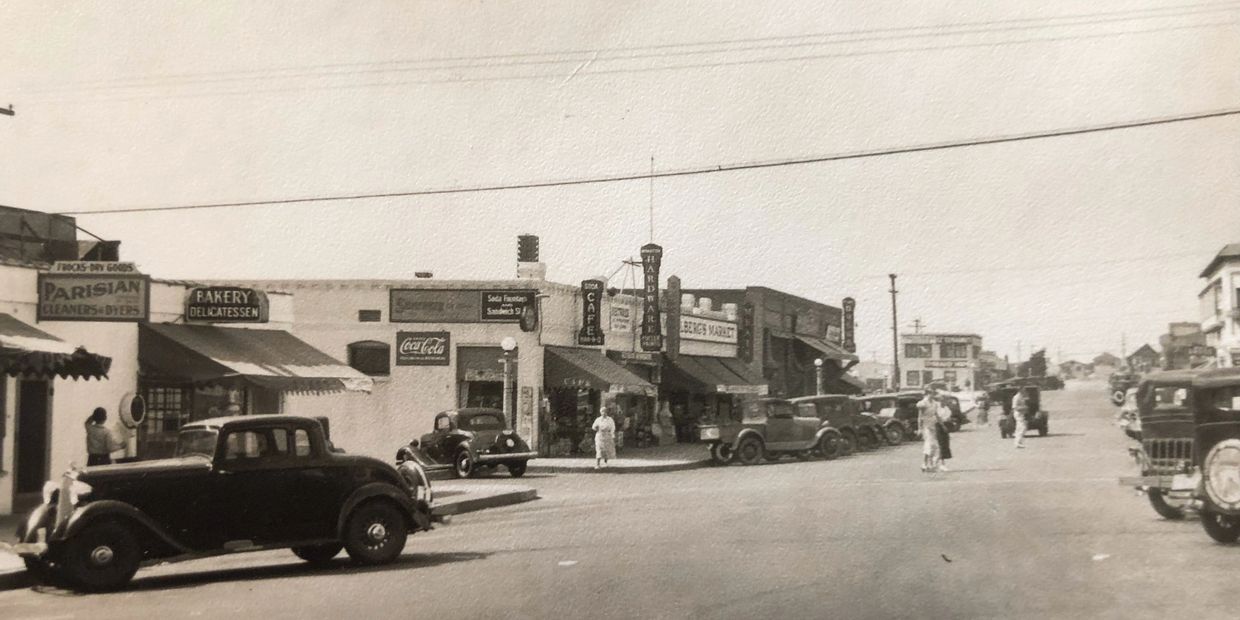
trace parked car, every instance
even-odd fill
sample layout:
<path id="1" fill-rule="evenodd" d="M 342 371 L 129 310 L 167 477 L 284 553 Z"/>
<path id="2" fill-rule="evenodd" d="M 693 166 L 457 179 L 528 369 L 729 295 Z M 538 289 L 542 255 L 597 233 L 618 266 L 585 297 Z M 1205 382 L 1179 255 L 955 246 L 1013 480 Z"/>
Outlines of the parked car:
<path id="1" fill-rule="evenodd" d="M 817 418 L 840 432 L 842 436 L 843 455 L 850 454 L 854 449 L 867 450 L 875 449 L 885 443 L 885 436 L 880 423 L 875 417 L 861 412 L 857 402 L 848 395 L 829 395 L 807 396 L 789 399 L 803 416 Z"/>
<path id="2" fill-rule="evenodd" d="M 829 460 L 842 455 L 842 433 L 815 417 L 798 415 L 797 409 L 789 401 L 779 398 L 765 397 L 744 401 L 741 421 L 698 426 L 700 440 L 709 445 L 712 458 L 717 463 L 726 464 L 736 460 L 745 465 L 754 465 L 764 460 L 775 460 L 784 455 L 792 455 L 803 460 L 816 456 Z"/>
<path id="3" fill-rule="evenodd" d="M 1141 444 L 1129 450 L 1140 468 L 1140 476 L 1121 478 L 1121 484 L 1135 487 L 1145 493 L 1155 512 L 1167 519 L 1183 519 L 1184 507 L 1193 500 L 1193 491 L 1201 478 L 1193 465 L 1194 436 L 1195 430 L 1193 408 L 1193 379 L 1202 372 L 1189 369 L 1151 373 L 1145 376 L 1137 388 L 1128 390 L 1135 393 L 1136 423 L 1135 437 Z"/>
<path id="4" fill-rule="evenodd" d="M 1200 520 L 1207 534 L 1220 543 L 1234 543 L 1240 536 L 1240 366 L 1200 372 L 1192 381 L 1194 429 L 1194 462 L 1200 469 L 1201 481 L 1196 498 L 1202 501 Z"/>
<path id="5" fill-rule="evenodd" d="M 941 393 L 942 404 L 950 410 L 950 417 L 944 424 L 945 428 L 950 432 L 956 432 L 965 424 L 971 422 L 962 408 L 960 401 L 958 397 L 954 395 L 946 393 Z"/>
<path id="6" fill-rule="evenodd" d="M 1130 388 L 1137 387 L 1140 380 L 1140 376 L 1134 373 L 1120 372 L 1115 372 L 1108 379 L 1108 388 L 1112 404 L 1118 407 L 1123 405 L 1126 391 Z"/>
<path id="7" fill-rule="evenodd" d="M 889 444 L 898 443 L 895 436 L 897 429 L 903 440 L 912 440 L 917 438 L 919 431 L 917 422 L 918 414 L 916 405 L 924 396 L 924 392 L 913 390 L 871 395 L 856 399 L 863 411 L 872 414 L 883 426 L 885 436 Z"/>
<path id="8" fill-rule="evenodd" d="M 1040 394 L 1041 390 L 1034 381 L 1017 381 L 998 382 L 990 387 L 989 394 L 992 400 L 1000 403 L 1003 413 L 998 425 L 1002 439 L 1014 437 L 1015 429 L 1015 414 L 1012 407 L 1012 399 L 1018 391 L 1023 391 L 1030 400 L 1029 407 L 1032 413 L 1026 416 L 1026 431 L 1037 431 L 1040 436 L 1046 436 L 1049 431 L 1049 413 L 1041 408 Z"/>
<path id="9" fill-rule="evenodd" d="M 323 564 L 344 549 L 356 564 L 390 563 L 400 555 L 409 533 L 432 529 L 431 490 L 426 473 L 413 463 L 395 466 L 372 458 L 332 452 L 318 420 L 288 415 L 214 418 L 184 426 L 179 434 L 174 458 L 74 469 L 44 486 L 43 501 L 18 528 L 16 550 L 33 574 L 91 592 L 122 588 L 142 565 L 236 552 L 288 548 L 305 561 Z"/>
<path id="10" fill-rule="evenodd" d="M 480 470 L 504 466 L 513 477 L 521 477 L 525 472 L 529 460 L 538 456 L 514 430 L 509 428 L 502 410 L 490 408 L 467 408 L 441 412 L 435 416 L 431 432 L 411 441 L 398 452 L 398 459 L 414 460 L 429 471 L 451 469 L 458 478 L 468 478 Z"/>

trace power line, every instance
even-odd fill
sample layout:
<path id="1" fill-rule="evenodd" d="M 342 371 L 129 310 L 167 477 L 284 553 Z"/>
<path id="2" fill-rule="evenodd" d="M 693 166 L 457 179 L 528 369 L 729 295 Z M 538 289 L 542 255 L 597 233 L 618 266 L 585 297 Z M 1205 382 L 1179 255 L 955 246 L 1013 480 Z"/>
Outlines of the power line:
<path id="1" fill-rule="evenodd" d="M 941 25 L 843 31 L 776 37 L 762 37 L 719 41 L 508 54 L 500 55 L 465 56 L 365 63 L 342 63 L 263 69 L 155 75 L 79 82 L 77 87 L 35 87 L 27 92 L 53 92 L 155 88 L 163 86 L 186 86 L 276 79 L 351 77 L 363 74 L 408 73 L 462 69 L 571 64 L 588 60 L 593 63 L 740 52 L 763 51 L 807 47 L 1040 29 L 1084 26 L 1231 12 L 1240 9 L 1240 3 L 1230 2 L 1178 7 L 1198 9 L 1171 13 L 1149 14 L 1170 9 L 1147 9 L 1042 18 L 1031 18 Z M 808 40 L 883 33 L 890 35 L 823 41 Z M 1032 23 L 1037 21 L 1062 23 Z"/>
<path id="2" fill-rule="evenodd" d="M 87 211 L 60 212 L 65 215 L 95 215 L 285 205 L 314 203 L 476 193 L 611 183 L 661 178 L 670 178 L 749 170 L 753 170 L 898 155 L 1080 135 L 1240 115 L 1240 107 L 1214 111 L 1048 131 L 1008 135 L 960 141 L 952 141 L 893 148 L 767 161 L 735 163 L 650 173 L 637 173 L 558 180 L 394 192 L 315 196 L 297 198 L 162 206 L 118 208 Z"/>

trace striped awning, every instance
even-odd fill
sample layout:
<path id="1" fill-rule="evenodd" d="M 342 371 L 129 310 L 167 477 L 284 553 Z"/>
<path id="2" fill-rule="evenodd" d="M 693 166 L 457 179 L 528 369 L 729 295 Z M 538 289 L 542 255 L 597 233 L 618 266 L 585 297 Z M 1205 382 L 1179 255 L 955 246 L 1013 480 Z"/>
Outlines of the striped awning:
<path id="1" fill-rule="evenodd" d="M 111 362 L 110 358 L 91 353 L 82 347 L 77 347 L 4 313 L 0 313 L 0 373 L 15 376 L 23 375 L 47 378 L 54 377 L 81 379 L 106 379 Z"/>
<path id="2" fill-rule="evenodd" d="M 280 391 L 305 392 L 371 391 L 374 380 L 283 330 L 216 327 L 205 325 L 160 324 L 141 324 L 139 331 L 139 359 L 144 371 L 166 378 L 198 384 L 219 384 L 241 381 Z"/>

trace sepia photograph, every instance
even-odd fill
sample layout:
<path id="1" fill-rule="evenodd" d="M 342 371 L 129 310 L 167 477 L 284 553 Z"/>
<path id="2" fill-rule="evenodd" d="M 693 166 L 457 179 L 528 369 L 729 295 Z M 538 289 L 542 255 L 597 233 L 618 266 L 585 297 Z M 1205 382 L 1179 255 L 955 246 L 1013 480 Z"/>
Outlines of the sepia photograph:
<path id="1" fill-rule="evenodd" d="M 1240 526 L 1240 0 L 1119 0 L 1026 2 L 873 0 L 7 0 L 0 4 L 0 618 L 20 620 L 171 618 L 695 619 L 1235 618 Z"/>

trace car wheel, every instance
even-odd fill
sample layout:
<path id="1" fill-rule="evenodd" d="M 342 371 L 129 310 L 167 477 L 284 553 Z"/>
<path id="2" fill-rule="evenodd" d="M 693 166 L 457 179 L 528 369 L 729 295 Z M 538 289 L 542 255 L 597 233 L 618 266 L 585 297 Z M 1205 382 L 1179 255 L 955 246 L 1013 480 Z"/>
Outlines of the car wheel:
<path id="1" fill-rule="evenodd" d="M 1112 393 L 1111 398 L 1111 402 L 1116 406 L 1122 406 L 1125 400 L 1126 395 L 1124 390 L 1117 390 Z"/>
<path id="2" fill-rule="evenodd" d="M 855 436 L 850 432 L 842 432 L 837 442 L 839 446 L 839 456 L 849 456 L 854 452 L 857 444 Z"/>
<path id="3" fill-rule="evenodd" d="M 293 547 L 292 552 L 299 558 L 311 564 L 317 565 L 326 564 L 342 551 L 343 545 L 336 543 L 329 544 Z"/>
<path id="4" fill-rule="evenodd" d="M 360 564 L 378 564 L 391 562 L 398 557 L 406 544 L 407 532 L 404 517 L 396 507 L 385 501 L 368 501 L 353 511 L 346 525 L 344 537 L 344 547 L 353 561 Z"/>
<path id="5" fill-rule="evenodd" d="M 1206 506 L 1200 513 L 1200 519 L 1203 527 L 1208 535 L 1217 542 L 1228 544 L 1234 543 L 1240 536 L 1240 518 L 1218 513 Z"/>
<path id="6" fill-rule="evenodd" d="M 884 433 L 887 444 L 893 446 L 898 445 L 904 441 L 904 434 L 902 430 L 895 425 L 889 425 L 884 428 Z"/>
<path id="7" fill-rule="evenodd" d="M 712 445 L 710 449 L 711 458 L 716 463 L 722 465 L 728 465 L 733 459 L 734 455 L 731 444 L 721 442 Z"/>
<path id="8" fill-rule="evenodd" d="M 1164 491 L 1160 489 L 1150 488 L 1147 492 L 1148 499 L 1155 512 L 1165 519 L 1172 520 L 1179 520 L 1183 519 L 1185 515 L 1183 509 L 1178 506 L 1174 506 L 1168 503 Z"/>
<path id="9" fill-rule="evenodd" d="M 107 591 L 121 588 L 130 581 L 138 568 L 142 557 L 142 550 L 132 531 L 123 524 L 113 521 L 106 521 L 97 524 L 89 525 L 77 535 L 66 541 L 63 558 L 65 575 L 73 585 L 87 591 Z"/>
<path id="10" fill-rule="evenodd" d="M 474 473 L 475 467 L 473 457 L 468 448 L 462 448 L 456 454 L 453 461 L 453 470 L 457 478 L 468 478 Z"/>
<path id="11" fill-rule="evenodd" d="M 884 444 L 884 439 L 881 433 L 870 427 L 862 429 L 862 433 L 865 437 L 868 445 L 866 449 L 869 450 L 876 450 Z"/>
<path id="12" fill-rule="evenodd" d="M 524 475 L 527 469 L 527 461 L 522 461 L 508 464 L 507 468 L 510 475 L 515 478 L 518 478 Z"/>
<path id="13" fill-rule="evenodd" d="M 842 436 L 832 433 L 828 433 L 823 435 L 820 439 L 818 447 L 818 451 L 824 460 L 833 460 L 842 455 Z"/>
<path id="14" fill-rule="evenodd" d="M 739 461 L 744 465 L 754 465 L 764 459 L 765 455 L 765 450 L 761 440 L 755 437 L 745 437 L 739 444 L 736 450 Z"/>

